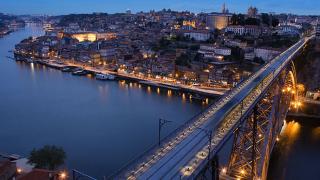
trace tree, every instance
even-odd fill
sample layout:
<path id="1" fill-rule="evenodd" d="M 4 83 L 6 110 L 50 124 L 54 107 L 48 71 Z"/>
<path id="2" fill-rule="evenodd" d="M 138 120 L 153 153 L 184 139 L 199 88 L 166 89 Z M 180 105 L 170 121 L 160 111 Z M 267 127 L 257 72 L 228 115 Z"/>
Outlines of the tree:
<path id="1" fill-rule="evenodd" d="M 266 25 L 270 26 L 270 18 L 269 14 L 265 13 L 262 13 L 261 15 L 262 23 Z"/>
<path id="2" fill-rule="evenodd" d="M 272 26 L 275 27 L 279 25 L 279 19 L 273 17 L 272 20 Z"/>
<path id="3" fill-rule="evenodd" d="M 66 154 L 62 148 L 60 147 L 46 145 L 43 148 L 39 149 L 34 149 L 31 151 L 28 163 L 30 164 L 34 164 L 36 168 L 42 168 L 52 170 L 54 170 L 61 165 L 65 163 L 64 162 L 66 158 Z"/>
<path id="4" fill-rule="evenodd" d="M 245 24 L 248 25 L 258 25 L 256 26 L 260 25 L 260 20 L 256 18 L 248 18 L 245 20 Z"/>
<path id="5" fill-rule="evenodd" d="M 242 14 L 240 14 L 236 15 L 238 14 L 233 14 L 233 16 L 231 18 L 231 24 L 234 25 L 244 25 L 245 23 L 245 16 Z"/>
<path id="6" fill-rule="evenodd" d="M 255 57 L 253 60 L 253 62 L 260 64 L 264 64 L 266 62 L 260 57 Z"/>
<path id="7" fill-rule="evenodd" d="M 175 61 L 176 66 L 177 65 L 191 67 L 190 62 L 191 64 L 191 56 L 190 54 L 186 54 L 185 53 L 181 54 Z"/>

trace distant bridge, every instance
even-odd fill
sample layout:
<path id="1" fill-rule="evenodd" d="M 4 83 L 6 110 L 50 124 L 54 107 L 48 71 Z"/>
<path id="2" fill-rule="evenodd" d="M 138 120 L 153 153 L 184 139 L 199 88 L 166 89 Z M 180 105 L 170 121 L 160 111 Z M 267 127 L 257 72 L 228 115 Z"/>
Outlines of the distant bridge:
<path id="1" fill-rule="evenodd" d="M 248 79 L 240 84 L 207 109 L 164 140 L 161 146 L 155 147 L 149 150 L 137 159 L 118 172 L 112 179 L 212 179 L 216 178 L 225 179 L 266 179 L 269 161 L 271 152 L 283 125 L 283 123 L 291 103 L 297 101 L 296 79 L 295 68 L 292 61 L 295 56 L 304 48 L 312 37 L 307 37 L 302 39 L 263 67 Z M 219 165 L 219 161 L 218 152 L 231 140 L 232 146 L 227 164 L 223 167 Z"/>

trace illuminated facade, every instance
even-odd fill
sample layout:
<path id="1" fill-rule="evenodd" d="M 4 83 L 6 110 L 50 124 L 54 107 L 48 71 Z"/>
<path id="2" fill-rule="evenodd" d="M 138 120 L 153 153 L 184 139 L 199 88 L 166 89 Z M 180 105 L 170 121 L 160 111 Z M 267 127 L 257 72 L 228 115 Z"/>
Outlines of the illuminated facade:
<path id="1" fill-rule="evenodd" d="M 72 38 L 76 39 L 80 42 L 87 41 L 93 42 L 97 40 L 97 34 L 95 33 L 91 33 L 85 32 L 87 33 L 76 33 L 71 35 Z"/>
<path id="2" fill-rule="evenodd" d="M 183 21 L 183 26 L 190 26 L 194 28 L 196 27 L 196 22 L 194 21 Z"/>
<path id="3" fill-rule="evenodd" d="M 90 32 L 85 32 L 81 33 L 75 33 L 71 35 L 71 37 L 76 39 L 80 42 L 87 41 L 93 42 L 99 40 L 108 40 L 113 39 L 117 37 L 116 34 L 117 33 L 112 33 L 106 32 L 102 33 Z"/>
<path id="4" fill-rule="evenodd" d="M 229 24 L 231 20 L 231 17 L 233 17 L 229 14 L 209 14 L 207 17 L 207 27 L 212 30 L 214 29 L 218 29 L 220 30 L 226 28 Z"/>

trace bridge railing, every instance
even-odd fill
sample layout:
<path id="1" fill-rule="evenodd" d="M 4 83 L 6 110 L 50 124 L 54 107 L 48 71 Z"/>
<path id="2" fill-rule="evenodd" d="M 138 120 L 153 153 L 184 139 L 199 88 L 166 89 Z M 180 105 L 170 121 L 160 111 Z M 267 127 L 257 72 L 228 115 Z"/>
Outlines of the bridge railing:
<path id="1" fill-rule="evenodd" d="M 150 158 L 150 156 L 154 155 L 160 149 L 164 147 L 165 146 L 159 146 L 158 144 L 154 144 L 144 152 L 132 160 L 123 167 L 121 168 L 116 172 L 110 176 L 109 175 L 108 179 L 112 179 L 125 178 L 129 176 L 130 176 L 130 172 L 127 171 L 132 170 L 136 168 L 140 165 L 146 160 Z M 218 104 L 224 103 L 223 102 L 223 100 L 233 92 L 233 88 L 232 90 L 227 91 L 224 95 L 219 97 L 213 104 L 209 105 L 208 109 L 203 110 L 188 120 L 182 125 L 164 138 L 161 142 L 161 144 L 166 144 L 170 142 L 173 138 L 182 133 L 191 126 L 193 126 L 196 121 L 208 114 L 208 112 Z M 243 84 L 239 83 L 238 83 L 234 89 L 238 88 Z"/>
<path id="2" fill-rule="evenodd" d="M 212 141 L 213 148 L 210 150 L 214 153 L 210 153 L 212 157 L 229 136 L 226 135 L 232 131 L 241 118 L 243 114 L 247 113 L 251 105 L 256 101 L 260 94 L 266 90 L 279 74 L 282 70 L 292 58 L 299 50 L 309 40 L 301 40 L 289 49 L 284 53 L 282 53 L 283 57 L 287 52 L 290 56 L 283 60 L 279 62 L 277 62 L 278 58 L 274 59 L 272 63 L 280 63 L 277 69 L 272 69 L 275 67 L 270 67 L 267 72 L 259 82 L 257 82 L 256 86 L 252 87 L 252 88 L 243 99 L 238 102 L 235 106 L 231 107 L 230 111 L 226 112 L 225 116 L 221 117 L 218 123 L 215 128 L 215 132 L 213 136 Z M 196 157 L 190 161 L 193 166 L 198 167 L 204 167 L 208 163 L 204 160 L 198 159 Z M 205 146 L 202 151 L 207 150 Z M 194 170 L 198 169 L 199 172 L 199 168 L 194 168 Z M 196 164 L 193 162 L 199 162 Z M 294 52 L 290 51 L 294 50 Z"/>
<path id="3" fill-rule="evenodd" d="M 223 96 L 215 103 L 209 106 L 206 110 L 202 111 L 195 116 L 189 120 L 184 124 L 175 130 L 166 137 L 163 139 L 162 144 L 167 144 L 181 133 L 184 133 L 184 131 L 192 126 L 195 126 L 195 122 L 200 119 L 204 117 L 214 109 L 218 105 L 225 103 L 225 99 L 229 98 L 238 92 L 245 86 L 259 75 L 264 72 L 264 70 L 268 68 L 271 64 L 271 62 L 267 64 L 264 67 L 256 73 L 251 76 L 246 80 L 242 83 L 239 83 L 236 87 L 229 91 Z M 135 174 L 135 169 L 139 168 L 139 166 L 143 167 L 145 165 L 144 162 L 148 162 L 148 160 L 160 150 L 164 148 L 164 146 L 162 146 L 154 145 L 146 151 L 139 156 L 135 158 L 122 168 L 108 178 L 117 179 L 121 179 L 126 178 L 132 175 L 134 176 L 138 176 L 140 174 Z M 272 63 L 274 62 L 280 57 L 291 51 L 293 49 L 297 47 L 299 43 L 296 44 L 296 45 L 290 48 L 272 61 Z M 219 123 L 217 127 L 221 127 L 225 122 L 222 118 L 219 122 Z M 282 68 L 282 65 L 279 71 L 279 73 Z M 163 156 L 158 159 L 158 160 L 162 158 Z M 227 112 L 225 118 L 228 114 Z M 266 85 L 265 83 L 262 84 Z M 276 70 L 275 68 L 274 71 Z M 131 170 L 132 172 L 129 171 Z"/>

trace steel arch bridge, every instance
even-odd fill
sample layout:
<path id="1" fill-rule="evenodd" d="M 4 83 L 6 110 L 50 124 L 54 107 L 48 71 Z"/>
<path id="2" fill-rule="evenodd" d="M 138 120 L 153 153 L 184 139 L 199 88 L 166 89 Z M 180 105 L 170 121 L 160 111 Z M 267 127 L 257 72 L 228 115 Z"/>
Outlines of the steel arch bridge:
<path id="1" fill-rule="evenodd" d="M 282 126 L 290 105 L 296 105 L 295 101 L 297 97 L 296 84 L 296 74 L 294 65 L 292 60 L 306 45 L 313 36 L 303 38 L 298 42 L 267 64 L 245 81 L 240 84 L 214 104 L 166 138 L 163 142 L 161 146 L 156 146 L 147 151 L 141 156 L 117 172 L 111 179 L 227 179 L 253 179 L 255 180 L 266 179 L 269 161 L 271 152 L 281 130 Z M 227 164 L 223 169 L 219 164 L 218 153 L 230 140 L 232 145 Z"/>

